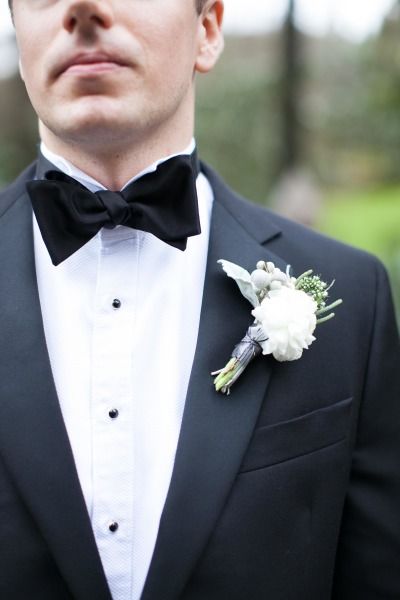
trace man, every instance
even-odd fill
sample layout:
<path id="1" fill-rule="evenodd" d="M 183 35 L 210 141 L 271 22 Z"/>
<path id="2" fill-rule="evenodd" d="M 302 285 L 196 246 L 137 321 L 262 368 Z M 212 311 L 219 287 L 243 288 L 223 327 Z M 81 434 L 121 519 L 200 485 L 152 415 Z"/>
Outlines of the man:
<path id="1" fill-rule="evenodd" d="M 194 75 L 212 69 L 222 49 L 223 0 L 22 0 L 13 0 L 12 10 L 20 53 L 21 73 L 38 116 L 42 144 L 39 159 L 0 196 L 0 409 L 0 597 L 9 600 L 132 600 L 260 600 L 370 600 L 400 598 L 400 473 L 399 344 L 385 272 L 373 258 L 321 237 L 254 206 L 234 195 L 208 166 L 197 167 L 193 137 Z M 299 361 L 282 363 L 263 357 L 254 360 L 235 385 L 229 398 L 215 391 L 209 372 L 222 366 L 252 320 L 247 303 L 216 262 L 222 258 L 252 270 L 259 260 L 271 261 L 284 270 L 289 263 L 297 275 L 311 267 L 329 281 L 336 278 L 335 295 L 344 301 L 334 320 L 319 327 L 315 342 Z M 187 183 L 174 206 L 173 192 L 181 176 Z M 131 189 L 144 195 L 143 203 L 128 198 Z M 196 181 L 199 215 L 195 195 L 189 181 Z M 137 212 L 139 221 L 125 221 Z M 153 215 L 154 198 L 161 199 Z"/>

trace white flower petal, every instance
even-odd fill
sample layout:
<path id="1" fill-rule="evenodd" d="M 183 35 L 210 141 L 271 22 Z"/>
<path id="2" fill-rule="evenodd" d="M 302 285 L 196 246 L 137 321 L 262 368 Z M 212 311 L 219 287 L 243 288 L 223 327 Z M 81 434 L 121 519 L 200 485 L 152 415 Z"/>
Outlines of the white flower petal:
<path id="1" fill-rule="evenodd" d="M 282 288 L 274 290 L 262 301 L 260 306 L 252 311 L 253 316 L 262 326 L 269 339 L 262 343 L 263 354 L 272 354 L 279 361 L 290 361 L 299 359 L 302 355 L 304 349 L 308 348 L 315 339 L 313 335 L 316 325 L 316 315 L 317 305 L 313 299 L 302 291 L 284 286 Z"/>

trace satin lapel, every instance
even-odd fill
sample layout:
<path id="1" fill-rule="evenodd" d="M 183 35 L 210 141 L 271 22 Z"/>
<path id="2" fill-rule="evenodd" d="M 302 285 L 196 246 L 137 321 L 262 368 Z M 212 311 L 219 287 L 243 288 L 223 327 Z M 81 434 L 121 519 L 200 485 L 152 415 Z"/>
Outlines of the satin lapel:
<path id="1" fill-rule="evenodd" d="M 0 218 L 0 336 L 1 340 L 0 359 L 0 453 L 28 509 L 33 516 L 45 540 L 74 599 L 111 600 L 95 543 L 89 519 L 77 476 L 72 453 L 59 406 L 50 366 L 45 342 L 34 267 L 31 207 L 26 195 L 22 194 Z"/>
<path id="2" fill-rule="evenodd" d="M 259 259 L 274 260 L 259 243 L 254 240 L 222 204 L 216 201 L 214 205 L 208 262 L 198 340 L 171 484 L 160 524 L 159 533 L 142 600 L 176 600 L 181 594 L 195 564 L 202 552 L 227 499 L 255 425 L 269 383 L 271 364 L 268 359 L 254 361 L 234 386 L 229 397 L 216 393 L 210 372 L 224 366 L 234 346 L 244 335 L 251 322 L 251 306 L 241 295 L 235 283 L 224 274 L 217 260 L 223 258 L 252 270 Z"/>

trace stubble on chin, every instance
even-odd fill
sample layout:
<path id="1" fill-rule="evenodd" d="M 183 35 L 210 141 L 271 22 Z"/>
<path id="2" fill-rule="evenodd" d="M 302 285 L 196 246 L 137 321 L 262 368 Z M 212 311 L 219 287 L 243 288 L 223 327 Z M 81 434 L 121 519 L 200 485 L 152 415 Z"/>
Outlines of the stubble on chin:
<path id="1" fill-rule="evenodd" d="M 39 117 L 42 123 L 41 132 L 43 137 L 50 136 L 62 143 L 89 149 L 95 150 L 102 145 L 119 143 L 123 144 L 125 139 L 131 136 L 133 125 L 123 109 L 119 109 L 113 102 L 98 98 L 89 97 L 68 103 L 51 111 L 47 110 Z"/>

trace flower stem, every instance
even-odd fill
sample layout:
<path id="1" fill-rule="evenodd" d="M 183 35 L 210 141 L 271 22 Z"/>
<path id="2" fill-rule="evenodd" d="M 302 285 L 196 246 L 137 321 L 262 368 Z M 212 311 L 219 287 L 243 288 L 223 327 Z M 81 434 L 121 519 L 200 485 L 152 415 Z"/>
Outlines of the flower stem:
<path id="1" fill-rule="evenodd" d="M 335 314 L 336 313 L 330 313 L 330 314 L 326 316 L 316 320 L 317 325 L 324 323 L 334 318 Z"/>
<path id="2" fill-rule="evenodd" d="M 318 316 L 327 312 L 338 306 L 343 303 L 342 299 L 339 299 L 329 305 L 322 308 L 317 311 L 316 314 Z"/>
<path id="3" fill-rule="evenodd" d="M 249 327 L 245 337 L 235 346 L 230 359 L 224 368 L 218 371 L 211 373 L 211 375 L 218 375 L 214 380 L 215 388 L 217 392 L 221 392 L 229 395 L 232 386 L 240 376 L 247 366 L 257 355 L 261 353 L 262 349 L 259 341 L 265 340 L 265 335 L 262 329 L 259 325 L 255 324 Z"/>
<path id="4" fill-rule="evenodd" d="M 214 381 L 216 391 L 221 391 L 227 384 L 232 377 L 234 373 L 237 360 L 236 358 L 231 358 L 230 360 L 224 368 L 218 371 L 211 373 L 213 375 L 218 374 Z"/>

